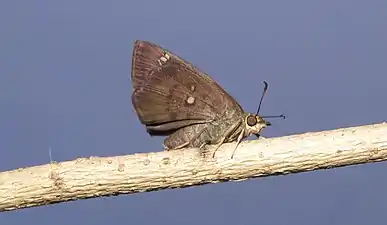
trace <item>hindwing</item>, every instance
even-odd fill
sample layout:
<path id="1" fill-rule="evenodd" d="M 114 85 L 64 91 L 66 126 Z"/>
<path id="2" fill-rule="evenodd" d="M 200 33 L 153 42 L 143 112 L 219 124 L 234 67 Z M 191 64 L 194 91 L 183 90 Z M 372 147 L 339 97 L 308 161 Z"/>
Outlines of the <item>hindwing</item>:
<path id="1" fill-rule="evenodd" d="M 146 125 L 148 132 L 152 135 L 168 135 L 181 128 L 187 126 L 200 123 L 207 123 L 215 120 L 223 116 L 227 110 L 233 110 L 241 115 L 243 112 L 241 106 L 219 85 L 207 75 L 189 63 L 170 52 L 156 45 L 146 41 L 136 41 L 134 46 L 132 64 L 132 82 L 134 90 L 132 96 L 132 102 L 142 124 Z"/>

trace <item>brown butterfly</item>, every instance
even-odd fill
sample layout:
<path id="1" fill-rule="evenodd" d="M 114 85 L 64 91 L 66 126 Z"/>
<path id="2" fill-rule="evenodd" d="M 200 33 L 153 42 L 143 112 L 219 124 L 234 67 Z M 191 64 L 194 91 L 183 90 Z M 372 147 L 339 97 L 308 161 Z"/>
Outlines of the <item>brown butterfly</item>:
<path id="1" fill-rule="evenodd" d="M 262 101 L 268 86 L 264 81 L 265 86 L 257 112 L 253 114 L 245 112 L 235 99 L 226 92 L 223 88 L 207 75 L 186 61 L 169 51 L 149 42 L 138 40 L 134 44 L 131 75 L 133 87 L 132 102 L 140 120 L 146 127 L 147 132 L 152 136 L 168 136 L 164 141 L 164 146 L 167 150 L 178 149 L 186 147 L 197 147 L 201 149 L 206 145 L 217 144 L 214 153 L 223 143 L 236 141 L 234 152 L 241 140 L 253 134 L 259 137 L 260 131 L 271 124 L 262 118 L 279 117 L 285 118 L 284 115 L 263 117 L 258 115 Z"/>

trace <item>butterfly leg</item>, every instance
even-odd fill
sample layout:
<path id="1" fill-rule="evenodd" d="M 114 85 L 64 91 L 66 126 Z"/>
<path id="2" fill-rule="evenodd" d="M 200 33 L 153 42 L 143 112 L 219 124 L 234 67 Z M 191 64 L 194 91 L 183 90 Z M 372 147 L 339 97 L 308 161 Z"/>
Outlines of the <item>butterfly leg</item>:
<path id="1" fill-rule="evenodd" d="M 201 144 L 199 148 L 201 151 L 207 144 L 208 146 L 208 142 L 205 142 Z"/>
<path id="2" fill-rule="evenodd" d="M 222 137 L 220 141 L 216 146 L 212 156 L 214 159 L 215 155 L 215 154 L 218 149 L 225 141 L 227 137 L 229 137 L 230 133 L 231 135 L 233 131 L 238 127 L 239 127 L 242 121 L 239 121 L 237 122 L 231 126 L 230 127 L 225 133 L 223 137 Z"/>
<path id="3" fill-rule="evenodd" d="M 168 150 L 175 150 L 183 148 L 189 145 L 190 143 L 190 141 L 188 141 L 171 149 Z"/>
<path id="4" fill-rule="evenodd" d="M 236 145 L 231 156 L 231 160 L 232 159 L 238 146 L 243 138 L 245 130 L 242 130 L 238 137 Z"/>

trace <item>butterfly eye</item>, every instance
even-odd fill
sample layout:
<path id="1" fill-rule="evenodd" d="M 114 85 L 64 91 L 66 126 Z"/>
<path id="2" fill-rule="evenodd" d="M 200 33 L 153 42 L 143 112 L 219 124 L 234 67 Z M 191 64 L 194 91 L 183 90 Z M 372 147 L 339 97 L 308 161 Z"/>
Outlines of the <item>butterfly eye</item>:
<path id="1" fill-rule="evenodd" d="M 247 120 L 247 124 L 250 126 L 255 126 L 257 123 L 258 122 L 255 116 L 251 115 L 249 115 L 246 120 Z"/>

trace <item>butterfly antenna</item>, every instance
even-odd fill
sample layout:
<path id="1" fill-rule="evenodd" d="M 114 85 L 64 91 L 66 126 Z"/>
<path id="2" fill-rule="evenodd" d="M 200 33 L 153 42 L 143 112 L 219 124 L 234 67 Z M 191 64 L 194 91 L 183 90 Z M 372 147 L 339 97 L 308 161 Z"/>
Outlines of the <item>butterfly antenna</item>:
<path id="1" fill-rule="evenodd" d="M 268 83 L 265 81 L 263 81 L 264 85 L 265 85 L 264 88 L 261 98 L 259 104 L 256 115 L 258 115 L 259 112 L 261 107 L 262 102 L 268 88 Z"/>
<path id="2" fill-rule="evenodd" d="M 263 99 L 267 91 L 268 87 L 268 83 L 265 81 L 263 81 L 264 85 L 265 85 L 264 88 L 260 101 L 258 109 L 256 114 L 257 116 L 260 110 Z M 281 118 L 285 119 L 285 115 L 283 114 L 279 115 L 273 116 L 261 116 L 261 118 Z"/>
<path id="3" fill-rule="evenodd" d="M 285 119 L 286 118 L 284 114 L 280 114 L 282 115 L 270 116 L 261 116 L 261 118 L 281 118 Z"/>

